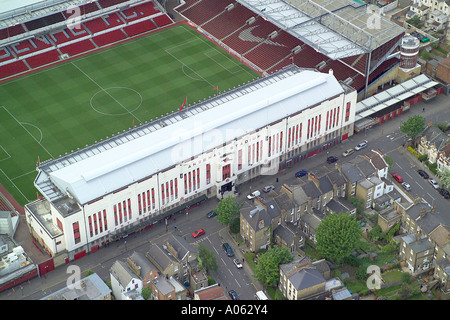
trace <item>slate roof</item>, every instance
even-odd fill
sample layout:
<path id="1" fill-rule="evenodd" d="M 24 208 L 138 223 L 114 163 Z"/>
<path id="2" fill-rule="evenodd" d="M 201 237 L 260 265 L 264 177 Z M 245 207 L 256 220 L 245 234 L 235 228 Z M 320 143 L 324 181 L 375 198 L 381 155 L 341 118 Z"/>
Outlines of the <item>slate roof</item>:
<path id="1" fill-rule="evenodd" d="M 356 165 L 353 164 L 348 162 L 346 162 L 342 164 L 342 171 L 345 176 L 350 182 L 350 183 L 354 183 L 364 178 L 364 176 L 363 174 Z"/>
<path id="2" fill-rule="evenodd" d="M 117 260 L 113 265 L 110 270 L 110 272 L 114 277 L 119 282 L 122 287 L 126 287 L 131 281 L 133 278 L 137 278 L 137 277 L 133 271 L 128 265 L 127 263 L 123 261 Z"/>

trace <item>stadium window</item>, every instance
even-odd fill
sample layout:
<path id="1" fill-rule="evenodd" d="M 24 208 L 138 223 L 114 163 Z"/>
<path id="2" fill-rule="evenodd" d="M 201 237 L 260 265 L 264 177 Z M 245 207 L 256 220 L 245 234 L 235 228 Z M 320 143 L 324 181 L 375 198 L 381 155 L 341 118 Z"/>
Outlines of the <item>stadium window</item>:
<path id="1" fill-rule="evenodd" d="M 257 142 L 256 145 L 256 162 L 260 161 L 259 160 L 259 142 Z"/>
<path id="2" fill-rule="evenodd" d="M 199 189 L 200 187 L 200 170 L 201 169 L 197 168 L 197 183 Z"/>
<path id="3" fill-rule="evenodd" d="M 308 120 L 307 131 L 307 139 L 309 139 L 310 125 L 310 120 Z"/>
<path id="4" fill-rule="evenodd" d="M 251 146 L 248 146 L 248 156 L 247 161 L 249 166 L 251 163 Z"/>
<path id="5" fill-rule="evenodd" d="M 350 102 L 347 102 L 346 109 L 345 120 L 346 122 L 349 121 L 350 114 L 350 110 L 351 104 Z"/>
<path id="6" fill-rule="evenodd" d="M 126 203 L 125 199 L 122 203 L 123 213 L 124 218 L 124 222 L 127 222 L 127 212 Z"/>
<path id="7" fill-rule="evenodd" d="M 192 191 L 192 176 L 191 172 L 188 172 L 188 179 L 189 193 L 193 192 Z"/>
<path id="8" fill-rule="evenodd" d="M 141 198 L 141 194 L 138 194 L 138 203 L 139 215 L 143 214 L 142 213 Z"/>
<path id="9" fill-rule="evenodd" d="M 61 222 L 58 218 L 57 218 L 56 217 L 57 223 L 58 228 L 62 231 L 64 231 L 63 228 L 63 226 Z"/>
<path id="10" fill-rule="evenodd" d="M 272 156 L 271 155 L 271 144 L 272 146 L 271 142 L 272 140 L 271 136 L 269 136 L 268 140 L 269 138 L 268 149 L 268 157 Z"/>
<path id="11" fill-rule="evenodd" d="M 152 209 L 155 209 L 155 193 L 154 188 L 151 189 L 152 199 Z"/>
<path id="12" fill-rule="evenodd" d="M 283 137 L 283 132 L 280 132 L 280 148 L 279 150 L 281 153 L 282 149 Z"/>
<path id="13" fill-rule="evenodd" d="M 106 231 L 108 230 L 107 223 L 107 218 L 106 211 L 104 208 L 103 212 L 103 216 L 104 230 Z"/>
<path id="14" fill-rule="evenodd" d="M 161 188 L 162 200 L 162 205 L 164 205 L 165 201 L 164 186 L 164 184 L 161 184 Z"/>
<path id="15" fill-rule="evenodd" d="M 169 192 L 169 182 L 166 182 L 166 202 L 169 202 L 170 195 Z"/>
<path id="16" fill-rule="evenodd" d="M 211 166 L 212 165 L 208 164 L 206 166 L 206 184 L 209 184 L 211 181 Z"/>
<path id="17" fill-rule="evenodd" d="M 339 116 L 340 108 L 338 105 L 337 109 L 336 124 L 337 126 L 339 123 Z"/>
<path id="18" fill-rule="evenodd" d="M 101 211 L 99 212 L 98 213 L 98 220 L 100 233 L 104 232 L 103 231 L 103 229 L 102 220 Z"/>
<path id="19" fill-rule="evenodd" d="M 321 119 L 321 115 L 319 115 L 318 122 L 318 132 L 320 133 Z"/>
<path id="20" fill-rule="evenodd" d="M 114 210 L 115 226 L 118 226 L 118 220 L 117 211 L 117 207 L 115 204 L 113 208 Z"/>
<path id="21" fill-rule="evenodd" d="M 173 180 L 170 180 L 170 200 L 173 201 L 174 197 L 173 182 Z"/>
<path id="22" fill-rule="evenodd" d="M 129 198 L 127 199 L 128 205 L 128 209 L 129 219 L 133 218 L 132 217 L 131 203 L 131 199 Z"/>
<path id="23" fill-rule="evenodd" d="M 178 199 L 178 190 L 177 179 L 176 177 L 174 182 L 175 188 L 175 199 Z"/>
<path id="24" fill-rule="evenodd" d="M 187 194 L 188 193 L 187 188 L 187 176 L 188 175 L 184 174 L 184 184 L 185 194 Z"/>
<path id="25" fill-rule="evenodd" d="M 98 235 L 98 228 L 96 215 L 95 214 L 93 215 L 94 227 L 95 235 Z"/>
<path id="26" fill-rule="evenodd" d="M 225 180 L 231 176 L 231 166 L 229 163 L 228 165 L 224 166 L 222 170 L 223 176 L 223 180 Z"/>
<path id="27" fill-rule="evenodd" d="M 241 170 L 242 168 L 242 149 L 238 150 L 238 170 Z M 270 154 L 270 151 L 269 152 Z"/>
<path id="28" fill-rule="evenodd" d="M 76 222 L 74 223 L 73 224 L 74 241 L 76 245 L 77 244 L 81 242 L 81 238 L 79 228 L 79 224 L 80 223 Z"/>
<path id="29" fill-rule="evenodd" d="M 90 215 L 88 218 L 89 229 L 90 231 L 90 237 L 93 237 L 93 232 L 92 223 L 92 219 Z"/>
<path id="30" fill-rule="evenodd" d="M 196 177 L 195 170 L 192 171 L 193 187 L 193 191 L 197 190 L 196 189 Z"/>
<path id="31" fill-rule="evenodd" d="M 146 213 L 146 206 L 147 208 L 146 203 L 145 196 L 145 192 L 142 193 L 143 208 L 143 212 Z"/>
<path id="32" fill-rule="evenodd" d="M 150 190 L 148 190 L 146 191 L 147 195 L 147 206 L 149 212 L 151 210 L 150 205 L 151 201 L 150 200 Z"/>
<path id="33" fill-rule="evenodd" d="M 289 128 L 288 131 L 288 148 L 290 148 L 291 136 L 291 128 Z"/>

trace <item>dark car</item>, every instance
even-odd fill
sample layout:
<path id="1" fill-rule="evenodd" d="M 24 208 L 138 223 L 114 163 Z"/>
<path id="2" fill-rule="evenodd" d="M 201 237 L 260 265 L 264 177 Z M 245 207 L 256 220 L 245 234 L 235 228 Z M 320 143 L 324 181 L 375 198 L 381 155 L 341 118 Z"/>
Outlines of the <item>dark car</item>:
<path id="1" fill-rule="evenodd" d="M 450 192 L 448 190 L 441 188 L 437 190 L 439 191 L 439 192 L 445 199 L 449 199 L 450 197 Z"/>
<path id="2" fill-rule="evenodd" d="M 339 160 L 338 159 L 336 156 L 329 156 L 327 159 L 327 163 L 330 164 L 335 162 Z"/>
<path id="3" fill-rule="evenodd" d="M 428 179 L 429 177 L 429 176 L 426 172 L 422 170 L 420 170 L 416 171 L 420 174 L 419 175 L 423 177 L 424 179 Z"/>
<path id="4" fill-rule="evenodd" d="M 305 170 L 303 169 L 300 171 L 296 172 L 295 176 L 298 178 L 304 176 L 308 174 L 309 173 Z"/>
<path id="5" fill-rule="evenodd" d="M 231 299 L 234 300 L 239 300 L 238 294 L 233 290 L 229 290 L 231 291 L 228 291 L 228 293 Z"/>
<path id="6" fill-rule="evenodd" d="M 224 243 L 223 246 L 223 248 L 229 257 L 235 256 L 234 255 L 234 253 L 231 247 L 228 243 Z"/>
<path id="7" fill-rule="evenodd" d="M 208 217 L 206 218 L 211 218 L 217 215 L 217 213 L 213 210 L 211 211 L 206 215 Z"/>

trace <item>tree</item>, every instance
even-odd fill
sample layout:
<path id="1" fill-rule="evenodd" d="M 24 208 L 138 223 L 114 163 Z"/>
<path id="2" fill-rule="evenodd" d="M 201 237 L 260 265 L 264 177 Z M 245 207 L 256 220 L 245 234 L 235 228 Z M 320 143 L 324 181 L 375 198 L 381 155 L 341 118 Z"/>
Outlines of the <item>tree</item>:
<path id="1" fill-rule="evenodd" d="M 413 115 L 415 116 L 410 116 L 407 120 L 402 123 L 399 129 L 409 137 L 413 139 L 415 139 L 416 136 L 423 131 L 426 121 L 426 120 L 423 116 L 417 115 Z"/>
<path id="2" fill-rule="evenodd" d="M 217 216 L 217 220 L 224 225 L 229 226 L 236 223 L 236 219 L 239 219 L 240 211 L 242 204 L 238 203 L 236 199 L 230 195 L 229 196 L 221 200 L 218 205 L 216 210 Z M 239 230 L 239 226 L 237 229 Z"/>
<path id="3" fill-rule="evenodd" d="M 207 272 L 212 270 L 216 271 L 218 269 L 218 265 L 216 261 L 215 255 L 204 245 L 200 243 L 199 248 L 199 254 L 198 258 L 200 266 L 205 268 Z"/>
<path id="4" fill-rule="evenodd" d="M 143 287 L 141 292 L 141 296 L 142 296 L 144 300 L 148 300 L 152 292 L 151 288 L 149 287 Z"/>
<path id="5" fill-rule="evenodd" d="M 394 164 L 394 162 L 391 156 L 385 155 L 384 154 L 384 159 L 388 165 L 388 170 L 390 171 L 392 168 Z"/>
<path id="6" fill-rule="evenodd" d="M 278 265 L 290 262 L 293 258 L 290 253 L 288 248 L 284 247 L 277 246 L 273 246 L 263 254 L 260 255 L 258 259 L 258 264 L 256 265 L 255 278 L 260 281 L 266 286 L 276 286 L 279 279 L 279 272 Z"/>
<path id="7" fill-rule="evenodd" d="M 337 213 L 332 213 L 324 218 L 319 225 L 317 229 L 316 236 L 317 241 L 316 246 L 318 250 L 324 257 L 337 263 L 341 263 L 344 258 L 349 256 L 359 243 L 361 232 L 359 225 L 355 217 L 345 213 L 335 214 Z"/>
<path id="8" fill-rule="evenodd" d="M 450 170 L 446 168 L 444 168 L 440 173 L 440 179 L 442 183 L 445 188 L 450 188 Z"/>

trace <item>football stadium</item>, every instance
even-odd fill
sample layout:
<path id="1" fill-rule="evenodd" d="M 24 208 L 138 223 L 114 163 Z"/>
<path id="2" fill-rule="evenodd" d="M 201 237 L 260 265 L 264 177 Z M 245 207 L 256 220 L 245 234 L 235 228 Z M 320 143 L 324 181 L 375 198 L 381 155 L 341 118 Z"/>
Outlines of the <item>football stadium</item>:
<path id="1" fill-rule="evenodd" d="M 316 1 L 296 0 L 181 0 L 168 11 L 166 1 L 130 0 L 32 0 L 0 1 L 0 183 L 25 210 L 30 232 L 51 257 L 65 250 L 70 260 L 77 259 L 112 241 L 144 228 L 174 213 L 212 197 L 221 198 L 235 192 L 238 186 L 263 174 L 271 174 L 334 146 L 353 134 L 357 102 L 366 97 L 371 86 L 375 86 L 399 64 L 399 47 L 406 30 L 374 13 L 366 3 L 356 0 Z"/>

